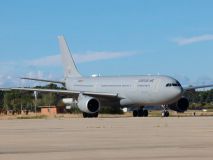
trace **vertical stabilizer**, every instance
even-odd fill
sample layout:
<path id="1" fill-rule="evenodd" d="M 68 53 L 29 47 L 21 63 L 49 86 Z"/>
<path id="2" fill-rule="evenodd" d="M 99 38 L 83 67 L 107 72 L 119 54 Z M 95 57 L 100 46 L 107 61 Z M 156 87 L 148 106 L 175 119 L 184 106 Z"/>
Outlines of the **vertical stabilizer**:
<path id="1" fill-rule="evenodd" d="M 65 79 L 67 77 L 81 77 L 81 74 L 79 73 L 72 56 L 67 44 L 63 36 L 58 36 L 59 43 L 61 54 L 62 62 L 64 66 L 65 75 Z"/>

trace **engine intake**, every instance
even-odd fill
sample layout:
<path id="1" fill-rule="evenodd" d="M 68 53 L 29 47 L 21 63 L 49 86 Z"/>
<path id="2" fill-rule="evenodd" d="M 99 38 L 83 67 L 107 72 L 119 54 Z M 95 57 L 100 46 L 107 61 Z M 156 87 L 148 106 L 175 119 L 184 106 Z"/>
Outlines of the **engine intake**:
<path id="1" fill-rule="evenodd" d="M 78 103 L 77 104 L 79 108 L 82 112 L 91 113 L 95 113 L 99 111 L 100 107 L 100 103 L 98 99 L 88 96 L 83 95 L 79 95 L 78 99 Z"/>
<path id="2" fill-rule="evenodd" d="M 88 110 L 92 112 L 97 112 L 97 111 L 99 108 L 99 103 L 96 99 L 92 99 L 88 101 Z"/>
<path id="3" fill-rule="evenodd" d="M 172 110 L 179 112 L 184 112 L 188 109 L 189 105 L 189 102 L 187 98 L 183 97 L 184 98 L 179 99 L 177 103 L 169 105 L 168 107 Z"/>

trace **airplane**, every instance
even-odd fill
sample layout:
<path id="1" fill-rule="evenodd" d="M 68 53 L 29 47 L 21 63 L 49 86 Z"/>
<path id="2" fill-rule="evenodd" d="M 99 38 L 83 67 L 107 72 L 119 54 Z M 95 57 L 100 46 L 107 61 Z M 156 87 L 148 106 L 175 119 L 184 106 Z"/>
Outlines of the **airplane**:
<path id="1" fill-rule="evenodd" d="M 60 93 L 64 94 L 69 94 L 70 98 L 65 101 L 70 106 L 77 106 L 82 112 L 84 118 L 98 117 L 101 106 L 105 105 L 112 106 L 118 106 L 122 109 L 123 108 L 130 108 L 133 112 L 133 117 L 147 117 L 149 113 L 147 109 L 144 109 L 144 106 L 162 106 L 162 117 L 169 117 L 169 109 L 179 112 L 184 112 L 188 109 L 189 105 L 188 99 L 183 96 L 184 92 L 191 91 L 200 88 L 213 87 L 213 85 L 205 85 L 190 87 L 182 87 L 180 83 L 176 79 L 169 76 L 157 75 L 126 76 L 82 76 L 78 70 L 76 66 L 66 41 L 63 36 L 58 36 L 59 43 L 62 61 L 64 68 L 64 81 L 58 81 L 23 77 L 23 79 L 61 84 L 67 89 L 66 90 L 50 89 L 20 88 L 11 88 L 8 90 L 14 90 L 44 92 Z"/>

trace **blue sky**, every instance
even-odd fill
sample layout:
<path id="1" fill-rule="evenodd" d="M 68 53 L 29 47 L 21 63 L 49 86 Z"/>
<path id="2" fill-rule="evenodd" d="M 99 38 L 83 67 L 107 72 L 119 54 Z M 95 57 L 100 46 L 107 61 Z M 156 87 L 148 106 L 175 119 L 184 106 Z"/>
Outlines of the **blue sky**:
<path id="1" fill-rule="evenodd" d="M 23 76 L 28 76 L 40 78 L 63 79 L 63 70 L 60 63 L 59 51 L 58 47 L 57 36 L 62 34 L 64 35 L 77 62 L 77 66 L 83 75 L 99 74 L 104 75 L 133 75 L 156 74 L 169 75 L 173 76 L 179 80 L 185 85 L 205 84 L 213 82 L 213 23 L 212 19 L 213 15 L 213 0 L 182 0 L 178 1 L 164 0 L 109 0 L 105 1 L 95 0 L 88 1 L 84 0 L 73 1 L 69 0 L 37 0 L 35 1 L 23 0 L 16 1 L 10 0 L 0 2 L 0 78 L 0 86 L 13 86 L 26 84 L 26 82 L 21 81 L 17 78 Z"/>

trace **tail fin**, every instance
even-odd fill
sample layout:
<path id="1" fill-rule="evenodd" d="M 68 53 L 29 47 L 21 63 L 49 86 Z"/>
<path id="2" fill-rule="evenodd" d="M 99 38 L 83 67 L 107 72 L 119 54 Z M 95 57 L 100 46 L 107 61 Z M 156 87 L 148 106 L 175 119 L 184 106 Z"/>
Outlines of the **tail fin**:
<path id="1" fill-rule="evenodd" d="M 76 66 L 70 51 L 65 40 L 63 36 L 58 36 L 59 43 L 61 54 L 62 62 L 64 66 L 65 76 L 66 77 L 81 77 L 81 75 L 78 70 Z"/>

